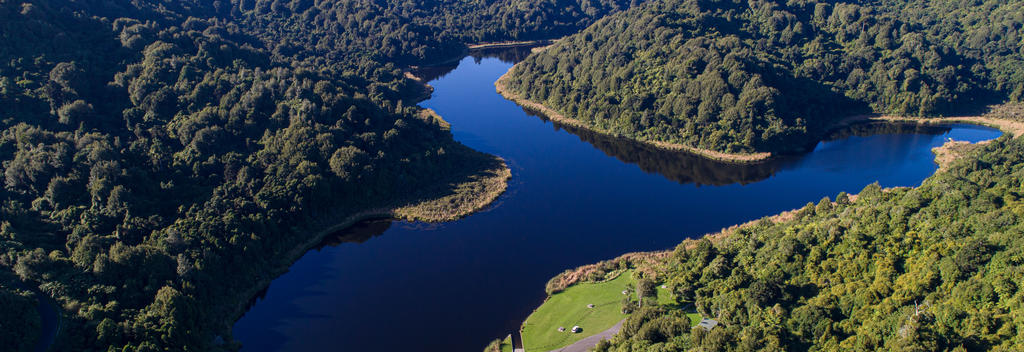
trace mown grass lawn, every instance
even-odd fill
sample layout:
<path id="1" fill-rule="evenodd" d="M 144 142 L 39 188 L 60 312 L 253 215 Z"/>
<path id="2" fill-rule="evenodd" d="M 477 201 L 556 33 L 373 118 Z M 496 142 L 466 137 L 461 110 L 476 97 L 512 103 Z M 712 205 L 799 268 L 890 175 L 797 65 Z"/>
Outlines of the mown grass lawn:
<path id="1" fill-rule="evenodd" d="M 616 279 L 601 283 L 582 283 L 571 286 L 565 290 L 553 295 L 531 315 L 526 320 L 523 330 L 524 347 L 528 351 L 548 351 L 569 345 L 585 337 L 604 331 L 626 317 L 621 311 L 622 292 L 629 284 L 634 283 L 631 269 L 619 275 Z M 583 330 L 579 333 L 571 333 L 570 328 L 579 325 Z M 558 332 L 558 327 L 565 327 L 565 332 Z M 587 304 L 594 304 L 595 308 L 587 308 Z"/>

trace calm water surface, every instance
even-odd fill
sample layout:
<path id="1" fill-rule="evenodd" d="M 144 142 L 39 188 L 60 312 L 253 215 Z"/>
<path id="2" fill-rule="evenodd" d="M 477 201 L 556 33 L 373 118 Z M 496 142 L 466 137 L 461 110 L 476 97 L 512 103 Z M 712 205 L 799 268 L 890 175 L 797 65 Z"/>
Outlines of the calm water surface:
<path id="1" fill-rule="evenodd" d="M 455 222 L 438 225 L 383 221 L 364 223 L 329 238 L 320 248 L 310 251 L 270 285 L 265 294 L 233 328 L 234 337 L 243 343 L 243 351 L 480 351 L 487 342 L 514 329 L 543 299 L 546 280 L 565 269 L 610 258 L 626 252 L 669 249 L 683 240 L 738 223 L 799 207 L 842 191 L 854 193 L 875 180 L 883 186 L 917 186 L 936 169 L 930 149 L 949 139 L 976 141 L 996 138 L 1000 133 L 992 129 L 961 125 L 939 128 L 888 128 L 864 127 L 834 136 L 806 155 L 754 166 L 727 166 L 675 153 L 661 153 L 627 141 L 564 129 L 529 114 L 496 93 L 492 83 L 512 65 L 504 59 L 466 57 L 453 71 L 437 70 L 433 74 L 434 97 L 420 105 L 434 109 L 450 123 L 456 139 L 472 148 L 505 157 L 514 172 L 509 191 L 487 210 Z"/>

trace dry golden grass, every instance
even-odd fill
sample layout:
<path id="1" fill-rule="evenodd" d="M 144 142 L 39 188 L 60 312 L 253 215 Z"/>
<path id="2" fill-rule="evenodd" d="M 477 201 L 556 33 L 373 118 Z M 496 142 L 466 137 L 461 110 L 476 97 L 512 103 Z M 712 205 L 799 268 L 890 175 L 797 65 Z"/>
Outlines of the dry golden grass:
<path id="1" fill-rule="evenodd" d="M 612 266 L 616 266 L 619 262 L 624 261 L 636 271 L 640 271 L 644 273 L 646 277 L 656 277 L 659 271 L 657 267 L 663 265 L 664 261 L 662 259 L 666 258 L 670 255 L 671 251 L 666 250 L 664 251 L 642 252 L 636 252 L 624 254 L 614 259 L 604 261 L 592 264 L 584 265 L 561 273 L 550 280 L 547 286 L 548 293 L 559 292 L 572 285 L 579 282 L 587 281 L 594 272 L 605 271 Z"/>
<path id="2" fill-rule="evenodd" d="M 467 45 L 469 50 L 491 49 L 500 48 L 506 48 L 526 46 L 551 44 L 558 39 L 544 39 L 542 40 L 514 41 L 483 43 L 471 44 Z"/>
<path id="3" fill-rule="evenodd" d="M 939 166 L 937 172 L 945 171 L 957 160 L 964 158 L 969 152 L 976 150 L 981 146 L 987 143 L 989 141 L 985 141 L 977 143 L 972 143 L 964 141 L 948 141 L 944 145 L 932 149 L 932 151 L 935 155 L 935 161 Z"/>
<path id="4" fill-rule="evenodd" d="M 416 81 L 416 82 L 425 83 L 422 78 L 412 73 L 412 72 L 407 71 L 405 72 L 404 73 L 404 77 Z"/>
<path id="5" fill-rule="evenodd" d="M 422 101 L 428 99 L 432 95 L 434 88 L 430 85 L 422 78 L 408 71 L 404 71 L 404 77 L 413 81 L 416 82 L 420 89 L 411 99 L 417 102 Z"/>
<path id="6" fill-rule="evenodd" d="M 391 213 L 392 217 L 414 220 L 435 222 L 454 220 L 469 214 L 486 206 L 499 197 L 507 188 L 507 181 L 511 176 L 511 171 L 504 162 L 499 160 L 500 164 L 499 168 L 487 170 L 479 174 L 471 175 L 467 181 L 450 185 L 452 193 L 442 197 L 426 200 L 418 203 L 395 208 Z"/>
<path id="7" fill-rule="evenodd" d="M 418 112 L 417 117 L 429 123 L 435 124 L 441 128 L 446 130 L 450 130 L 450 123 L 449 123 L 433 110 L 428 108 L 424 108 Z"/>
<path id="8" fill-rule="evenodd" d="M 760 219 L 753 220 L 743 223 L 724 228 L 717 232 L 705 234 L 705 235 L 695 239 L 690 239 L 683 242 L 686 249 L 690 249 L 695 248 L 699 240 L 703 239 L 707 239 L 712 242 L 717 242 L 727 237 L 741 229 L 753 226 L 759 223 L 763 220 L 766 220 L 777 224 L 787 222 L 795 218 L 796 214 L 801 209 L 795 209 L 786 211 Z M 855 200 L 856 196 L 851 194 L 850 198 L 851 202 Z"/>
<path id="9" fill-rule="evenodd" d="M 531 53 L 536 53 L 541 52 L 549 48 L 555 44 L 550 44 L 548 45 L 540 46 L 532 48 L 531 49 Z"/>

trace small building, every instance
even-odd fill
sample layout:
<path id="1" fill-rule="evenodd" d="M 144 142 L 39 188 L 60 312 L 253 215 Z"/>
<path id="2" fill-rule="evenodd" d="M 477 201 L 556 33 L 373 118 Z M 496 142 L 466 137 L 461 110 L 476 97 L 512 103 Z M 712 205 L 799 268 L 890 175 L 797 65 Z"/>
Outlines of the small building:
<path id="1" fill-rule="evenodd" d="M 720 323 L 715 320 L 706 318 L 704 318 L 696 325 L 706 330 L 707 331 L 709 331 L 719 324 Z"/>
<path id="2" fill-rule="evenodd" d="M 593 308 L 596 306 L 593 304 L 589 304 L 588 303 L 587 308 Z"/>

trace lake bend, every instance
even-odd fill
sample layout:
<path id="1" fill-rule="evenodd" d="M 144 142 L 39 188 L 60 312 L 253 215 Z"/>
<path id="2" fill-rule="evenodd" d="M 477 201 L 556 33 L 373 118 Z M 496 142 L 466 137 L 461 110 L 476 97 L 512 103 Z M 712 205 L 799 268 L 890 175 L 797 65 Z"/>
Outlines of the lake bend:
<path id="1" fill-rule="evenodd" d="M 519 55 L 466 56 L 457 66 L 432 70 L 433 96 L 419 105 L 432 109 L 450 123 L 455 139 L 472 148 L 504 158 L 513 171 L 508 191 L 486 209 L 455 222 L 431 224 L 384 220 L 364 222 L 336 234 L 293 264 L 287 273 L 275 279 L 233 328 L 234 338 L 243 344 L 243 351 L 331 350 L 336 351 L 480 351 L 491 340 L 509 334 L 545 299 L 544 283 L 563 270 L 615 257 L 626 252 L 670 249 L 684 240 L 740 223 L 796 208 L 842 192 L 855 193 L 874 181 L 884 187 L 917 186 L 937 169 L 931 149 L 950 139 L 975 142 L 999 137 L 999 130 L 971 125 L 931 126 L 864 126 L 836 134 L 809 153 L 752 165 L 726 165 L 679 153 L 659 152 L 634 142 L 564 128 L 530 114 L 495 92 L 494 81 L 508 70 Z"/>

